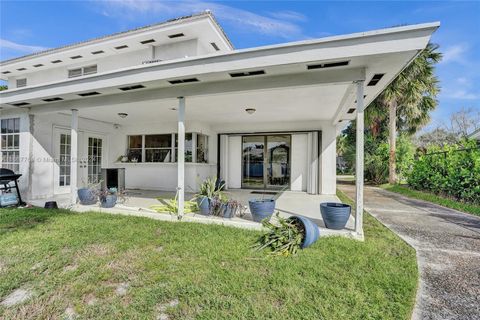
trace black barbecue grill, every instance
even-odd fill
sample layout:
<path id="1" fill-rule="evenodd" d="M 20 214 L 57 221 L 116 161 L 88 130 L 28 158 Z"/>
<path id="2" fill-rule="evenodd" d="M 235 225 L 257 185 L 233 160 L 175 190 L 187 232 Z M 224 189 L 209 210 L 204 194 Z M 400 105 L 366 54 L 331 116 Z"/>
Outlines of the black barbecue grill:
<path id="1" fill-rule="evenodd" d="M 20 193 L 18 186 L 18 179 L 22 176 L 21 174 L 17 174 L 13 171 L 9 169 L 4 168 L 0 168 L 0 190 L 3 196 L 7 194 L 11 194 L 12 190 L 11 189 L 13 186 L 10 185 L 13 181 L 16 192 L 17 201 L 17 205 L 26 205 L 26 203 L 22 201 Z"/>

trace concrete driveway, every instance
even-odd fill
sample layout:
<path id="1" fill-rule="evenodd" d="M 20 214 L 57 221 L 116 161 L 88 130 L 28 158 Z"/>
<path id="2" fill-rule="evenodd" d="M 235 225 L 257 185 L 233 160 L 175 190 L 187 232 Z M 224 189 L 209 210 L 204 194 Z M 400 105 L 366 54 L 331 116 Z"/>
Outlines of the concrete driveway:
<path id="1" fill-rule="evenodd" d="M 462 319 L 469 320 L 480 319 L 480 217 L 466 214 L 426 202 L 412 199 L 374 187 L 365 187 L 365 210 L 398 235 L 416 249 L 420 275 L 420 284 L 413 319 Z M 340 182 L 337 187 L 353 199 L 355 189 L 353 185 Z"/>

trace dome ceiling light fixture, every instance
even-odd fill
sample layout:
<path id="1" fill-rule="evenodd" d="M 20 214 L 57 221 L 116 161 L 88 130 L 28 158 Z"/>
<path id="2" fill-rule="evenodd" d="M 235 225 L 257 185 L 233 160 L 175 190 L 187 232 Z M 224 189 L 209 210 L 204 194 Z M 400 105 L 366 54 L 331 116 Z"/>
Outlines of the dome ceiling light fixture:
<path id="1" fill-rule="evenodd" d="M 255 113 L 256 111 L 256 109 L 254 108 L 246 108 L 245 111 L 249 114 L 251 115 Z"/>
<path id="2" fill-rule="evenodd" d="M 129 115 L 126 113 L 118 113 L 118 116 L 123 119 L 124 118 L 125 118 Z"/>

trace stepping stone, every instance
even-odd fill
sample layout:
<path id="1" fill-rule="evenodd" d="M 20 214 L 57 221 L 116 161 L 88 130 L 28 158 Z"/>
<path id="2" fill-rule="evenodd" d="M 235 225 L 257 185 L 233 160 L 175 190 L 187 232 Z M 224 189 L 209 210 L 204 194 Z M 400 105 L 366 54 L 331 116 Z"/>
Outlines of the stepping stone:
<path id="1" fill-rule="evenodd" d="M 157 310 L 160 312 L 157 317 L 156 319 L 159 320 L 168 320 L 169 318 L 168 314 L 164 313 L 168 307 L 175 307 L 179 304 L 179 300 L 178 299 L 174 299 L 166 303 L 160 304 L 157 306 Z"/>
<path id="2" fill-rule="evenodd" d="M 10 307 L 24 302 L 28 300 L 33 294 L 30 290 L 22 289 L 16 289 L 1 302 L 0 305 L 4 306 L 5 307 Z"/>
<path id="3" fill-rule="evenodd" d="M 127 293 L 128 287 L 129 289 L 129 284 L 127 283 L 120 283 L 117 287 L 115 291 L 117 295 L 122 296 L 126 295 Z"/>
<path id="4" fill-rule="evenodd" d="M 78 315 L 72 307 L 68 307 L 65 311 L 65 320 L 72 320 L 76 319 Z"/>

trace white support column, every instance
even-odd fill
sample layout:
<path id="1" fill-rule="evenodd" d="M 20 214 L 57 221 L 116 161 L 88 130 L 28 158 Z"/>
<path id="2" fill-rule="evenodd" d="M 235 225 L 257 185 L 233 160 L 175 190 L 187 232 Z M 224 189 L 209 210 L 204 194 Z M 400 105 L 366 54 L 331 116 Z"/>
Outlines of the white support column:
<path id="1" fill-rule="evenodd" d="M 185 114 L 185 97 L 178 97 L 179 106 L 178 107 L 178 136 L 177 175 L 178 206 L 178 218 L 182 217 L 184 213 L 184 182 L 185 160 L 185 126 L 184 122 Z"/>
<path id="2" fill-rule="evenodd" d="M 71 129 L 71 147 L 70 170 L 70 180 L 71 200 L 72 204 L 76 204 L 77 200 L 77 171 L 78 149 L 78 110 L 72 108 Z"/>
<path id="3" fill-rule="evenodd" d="M 356 127 L 356 169 L 355 173 L 356 179 L 356 188 L 355 211 L 355 231 L 359 237 L 363 237 L 363 205 L 364 173 L 364 81 L 362 80 L 356 82 L 356 102 L 357 106 Z"/>

